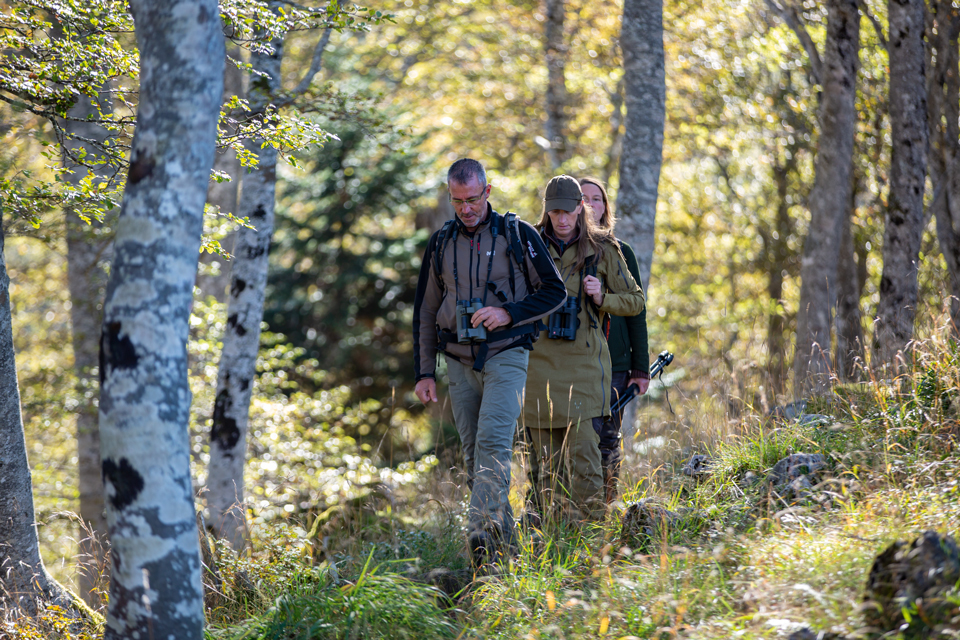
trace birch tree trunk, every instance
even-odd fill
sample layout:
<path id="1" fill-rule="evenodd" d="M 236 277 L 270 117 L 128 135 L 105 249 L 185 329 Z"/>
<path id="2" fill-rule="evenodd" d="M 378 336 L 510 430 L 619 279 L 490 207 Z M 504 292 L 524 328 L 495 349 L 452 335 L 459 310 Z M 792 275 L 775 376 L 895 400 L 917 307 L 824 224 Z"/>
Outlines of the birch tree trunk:
<path id="1" fill-rule="evenodd" d="M 204 205 L 215 148 L 223 81 L 224 41 L 217 3 L 212 0 L 170 0 L 164 3 L 135 0 L 131 2 L 141 66 L 140 97 L 130 165 L 115 241 L 115 255 L 106 298 L 100 356 L 101 391 L 100 412 L 101 454 L 112 562 L 109 606 L 104 639 L 151 638 L 201 639 L 204 635 L 199 545 L 191 479 L 188 422 L 191 397 L 188 384 L 186 346 L 193 287 L 196 277 Z"/>
<path id="2" fill-rule="evenodd" d="M 66 224 L 68 285 L 71 303 L 71 327 L 75 369 L 81 401 L 77 409 L 78 483 L 81 518 L 87 530 L 79 532 L 78 583 L 81 595 L 91 606 L 99 603 L 97 592 L 105 586 L 107 557 L 105 548 L 107 530 L 104 508 L 97 401 L 97 374 L 102 308 L 107 280 L 106 264 L 111 260 L 112 240 L 111 224 L 92 220 L 88 225 L 72 210 L 65 212 Z M 102 142 L 108 138 L 108 131 L 96 122 L 84 120 L 98 115 L 97 106 L 90 98 L 82 96 L 70 111 L 64 125 L 66 131 L 82 139 Z M 68 138 L 63 159 L 65 166 L 74 172 L 66 177 L 76 187 L 90 170 L 101 180 L 108 181 L 107 167 L 101 166 L 89 170 L 70 161 L 71 152 L 85 149 L 89 158 L 99 154 L 91 145 Z M 105 113 L 110 111 L 109 93 L 103 92 L 100 102 Z"/>
<path id="3" fill-rule="evenodd" d="M 625 88 L 626 120 L 620 164 L 619 189 L 617 197 L 617 211 L 620 218 L 617 225 L 618 235 L 635 249 L 644 291 L 648 291 L 655 238 L 654 234 L 658 186 L 661 167 L 665 117 L 665 80 L 663 34 L 663 0 L 625 0 L 624 4 L 620 44 L 623 56 Z"/>
<path id="4" fill-rule="evenodd" d="M 268 254 L 274 223 L 277 152 L 270 144 L 261 150 L 261 141 L 254 139 L 247 143 L 247 148 L 260 157 L 258 167 L 244 176 L 239 215 L 248 217 L 255 229 L 241 228 L 237 233 L 228 308 L 228 319 L 223 341 L 211 435 L 207 485 L 207 502 L 213 526 L 218 537 L 228 540 L 236 550 L 245 546 L 245 532 L 243 480 L 250 403 L 258 353 L 268 262 Z M 256 78 L 250 82 L 250 117 L 270 119 L 271 101 L 280 88 L 283 40 L 273 40 L 271 53 L 252 53 L 251 64 Z"/>
<path id="5" fill-rule="evenodd" d="M 208 188 L 207 203 L 217 207 L 221 213 L 238 214 L 237 206 L 242 182 L 242 168 L 236 153 L 231 147 L 217 149 L 213 168 L 230 176 L 230 180 L 226 182 L 211 180 Z M 200 263 L 220 272 L 216 274 L 198 275 L 197 284 L 202 297 L 212 296 L 221 303 L 227 300 L 227 289 L 230 282 L 232 263 L 220 255 L 203 252 L 200 256 Z M 223 102 L 235 96 L 245 98 L 244 73 L 234 64 L 229 62 L 225 65 Z M 234 253 L 236 232 L 230 232 L 220 245 L 229 253 Z M 240 56 L 239 48 L 235 45 L 228 45 L 228 55 L 236 59 Z M 236 133 L 236 126 L 224 123 L 228 135 Z"/>
<path id="6" fill-rule="evenodd" d="M 889 0 L 888 5 L 889 27 L 890 88 L 889 95 L 892 145 L 889 193 L 882 252 L 883 264 L 875 332 L 876 364 L 883 366 L 904 364 L 903 353 L 912 337 L 918 294 L 918 259 L 924 219 L 923 200 L 927 162 L 928 138 L 925 76 L 924 27 L 925 6 L 923 0 Z"/>
<path id="7" fill-rule="evenodd" d="M 568 155 L 566 132 L 568 97 L 565 82 L 565 67 L 567 48 L 565 41 L 564 21 L 565 17 L 565 4 L 563 0 L 546 0 L 545 43 L 545 56 L 548 75 L 548 81 L 545 98 L 546 110 L 545 136 L 550 144 L 548 152 L 555 173 Z"/>
<path id="8" fill-rule="evenodd" d="M 822 96 L 821 101 L 819 147 L 815 164 L 815 180 L 809 199 L 811 219 L 801 262 L 801 288 L 797 322 L 796 356 L 794 361 L 795 385 L 798 395 L 821 393 L 827 389 L 830 383 L 832 310 L 836 293 L 835 288 L 840 238 L 843 221 L 851 202 L 854 140 L 856 121 L 855 99 L 857 70 L 859 65 L 859 14 L 856 0 L 829 0 L 827 4 L 828 15 L 827 30 L 821 73 Z"/>
<path id="9" fill-rule="evenodd" d="M 68 607 L 72 599 L 66 591 L 49 576 L 40 557 L 32 491 L 32 480 L 28 462 L 19 393 L 13 339 L 10 300 L 10 282 L 3 253 L 4 235 L 0 227 L 0 604 L 15 616 L 19 613 L 34 615 L 42 602 Z"/>

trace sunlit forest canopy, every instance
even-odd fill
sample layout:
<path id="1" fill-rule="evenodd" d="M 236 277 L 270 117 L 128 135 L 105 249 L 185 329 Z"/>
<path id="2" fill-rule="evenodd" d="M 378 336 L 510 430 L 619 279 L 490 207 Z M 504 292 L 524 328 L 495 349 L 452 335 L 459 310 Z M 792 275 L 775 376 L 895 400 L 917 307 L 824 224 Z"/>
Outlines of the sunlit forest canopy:
<path id="1" fill-rule="evenodd" d="M 564 148 L 556 151 L 545 137 L 545 8 L 541 3 L 472 2 L 386 3 L 375 7 L 390 18 L 364 31 L 334 31 L 325 46 L 323 69 L 300 106 L 318 126 L 340 138 L 295 154 L 301 167 L 283 169 L 279 206 L 280 219 L 327 229 L 315 238 L 279 228 L 270 287 L 286 313 L 296 304 L 300 314 L 264 320 L 315 355 L 326 344 L 334 381 L 384 390 L 410 384 L 405 344 L 414 271 L 428 233 L 448 215 L 443 187 L 445 168 L 457 157 L 472 156 L 484 162 L 494 186 L 492 202 L 500 211 L 514 210 L 530 222 L 539 218 L 542 187 L 552 174 L 592 175 L 609 183 L 611 198 L 616 200 L 624 122 L 623 67 L 619 45 L 621 3 L 565 3 L 562 45 L 566 94 Z M 664 3 L 664 23 L 667 105 L 655 255 L 650 286 L 650 329 L 655 343 L 734 363 L 789 369 L 790 344 L 799 288 L 799 262 L 808 216 L 805 204 L 813 179 L 819 91 L 805 47 L 767 2 Z M 885 5 L 867 2 L 862 28 L 858 81 L 854 227 L 865 319 L 878 302 L 879 259 L 890 141 L 887 113 L 887 55 L 876 28 L 884 29 Z M 42 143 L 49 128 L 41 119 L 13 110 L 9 117 L 11 142 L 4 154 L 9 180 L 41 180 L 46 170 L 22 132 Z M 310 62 L 320 32 L 302 29 L 288 35 L 284 65 L 286 87 L 295 85 Z M 921 288 L 934 305 L 943 270 L 930 223 L 922 255 Z M 826 15 L 823 5 L 807 2 L 800 17 L 815 46 L 823 50 Z M 377 364 L 363 358 L 347 367 L 343 353 L 356 346 L 395 344 L 396 354 Z M 360 255 L 331 270 L 322 256 Z M 340 214 L 324 203 L 322 192 L 343 201 Z M 351 292 L 335 286 L 340 298 L 328 295 L 341 278 L 353 280 Z M 324 319 L 324 307 L 347 311 L 345 317 Z M 44 216 L 48 229 L 57 224 L 55 210 Z M 298 289 L 302 301 L 283 292 L 288 285 Z M 329 248 L 311 256 L 319 242 Z M 772 322 L 781 328 L 769 336 Z"/>
<path id="2" fill-rule="evenodd" d="M 800 257 L 809 219 L 806 203 L 813 184 L 813 162 L 818 146 L 819 86 L 801 41 L 766 2 L 669 2 L 664 5 L 667 99 L 666 126 L 657 215 L 657 241 L 649 291 L 652 345 L 676 348 L 693 360 L 724 361 L 727 368 L 760 368 L 774 375 L 781 393 L 792 355 L 792 337 L 799 294 Z M 409 198 L 390 213 L 407 220 L 406 238 L 413 239 L 415 226 L 433 231 L 450 211 L 443 210 L 445 169 L 456 157 L 471 156 L 483 161 L 495 188 L 490 200 L 498 210 L 513 210 L 532 223 L 539 218 L 542 189 L 551 175 L 597 176 L 609 183 L 612 199 L 616 199 L 624 110 L 622 58 L 618 46 L 621 6 L 615 2 L 567 3 L 564 26 L 566 107 L 565 146 L 558 154 L 545 137 L 545 9 L 541 3 L 449 2 L 424 4 L 409 2 L 385 7 L 394 20 L 362 34 L 335 34 L 327 48 L 325 80 L 344 91 L 377 96 L 391 123 L 413 140 Z M 880 254 L 890 149 L 887 107 L 887 55 L 873 22 L 863 19 L 857 93 L 854 235 L 866 332 L 879 299 Z M 921 299 L 939 311 L 944 272 L 931 221 L 925 235 L 921 263 Z M 802 21 L 815 46 L 822 52 L 827 10 L 818 2 L 803 5 Z M 350 188 L 375 194 L 372 182 L 363 178 L 367 166 L 345 167 L 339 179 Z M 886 6 L 868 2 L 869 16 L 882 31 Z M 301 59 L 310 52 L 311 40 L 298 43 Z M 292 54 L 286 67 L 293 76 L 298 66 Z"/>

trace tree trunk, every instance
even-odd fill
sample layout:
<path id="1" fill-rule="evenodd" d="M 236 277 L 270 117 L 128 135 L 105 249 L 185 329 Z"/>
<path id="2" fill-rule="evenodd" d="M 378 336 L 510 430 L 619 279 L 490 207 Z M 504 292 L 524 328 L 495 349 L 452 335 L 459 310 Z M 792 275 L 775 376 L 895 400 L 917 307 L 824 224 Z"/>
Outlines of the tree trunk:
<path id="1" fill-rule="evenodd" d="M 618 235 L 635 249 L 644 291 L 648 291 L 655 238 L 654 234 L 658 186 L 661 167 L 665 116 L 665 81 L 663 35 L 663 0 L 625 0 L 620 43 L 624 63 L 626 118 L 621 157 L 617 211 L 620 218 L 617 227 Z"/>
<path id="2" fill-rule="evenodd" d="M 789 253 L 788 237 L 791 231 L 791 221 L 789 211 L 788 195 L 790 175 L 796 170 L 796 149 L 791 147 L 792 155 L 782 161 L 778 160 L 773 168 L 773 175 L 777 190 L 777 211 L 775 225 L 775 233 L 763 234 L 768 255 L 766 260 L 768 272 L 767 294 L 770 301 L 776 305 L 781 305 L 783 298 L 784 273 L 787 269 L 787 261 Z M 772 390 L 775 395 L 783 392 L 786 378 L 786 343 L 784 335 L 785 319 L 782 312 L 772 312 L 768 320 L 767 338 L 768 358 L 767 370 L 769 374 Z"/>
<path id="3" fill-rule="evenodd" d="M 924 38 L 924 20 L 925 8 L 923 0 L 890 0 L 888 4 L 889 26 L 890 87 L 889 94 L 892 147 L 889 191 L 882 252 L 883 262 L 875 335 L 876 365 L 888 366 L 905 364 L 903 353 L 912 337 L 918 294 L 918 264 L 924 217 L 923 202 L 927 161 L 928 139 L 926 102 Z"/>
<path id="4" fill-rule="evenodd" d="M 268 264 L 268 253 L 274 225 L 277 152 L 270 144 L 261 149 L 261 141 L 254 139 L 247 143 L 248 150 L 259 155 L 259 166 L 245 175 L 240 204 L 240 216 L 248 216 L 255 229 L 241 228 L 238 232 L 232 272 L 226 331 L 224 335 L 211 435 L 207 485 L 207 502 L 213 526 L 218 537 L 228 540 L 235 549 L 242 549 L 246 540 L 245 532 L 243 480 L 249 410 L 258 352 Z M 272 53 L 252 53 L 251 64 L 255 75 L 250 84 L 250 117 L 270 119 L 271 99 L 280 89 L 283 40 L 274 40 Z"/>
<path id="5" fill-rule="evenodd" d="M 545 43 L 545 55 L 548 77 L 546 93 L 546 113 L 545 136 L 551 145 L 548 151 L 553 169 L 556 173 L 562 163 L 568 156 L 566 133 L 568 98 L 565 82 L 565 66 L 568 47 L 565 42 L 564 20 L 565 16 L 565 4 L 563 0 L 546 0 Z"/>
<path id="6" fill-rule="evenodd" d="M 17 613 L 32 615 L 37 613 L 42 602 L 67 607 L 72 600 L 69 594 L 48 575 L 40 556 L 32 491 L 32 480 L 28 462 L 22 418 L 13 340 L 10 300 L 10 283 L 3 254 L 4 236 L 0 227 L 0 603 L 16 617 Z"/>
<path id="7" fill-rule="evenodd" d="M 235 151 L 229 147 L 217 149 L 213 168 L 230 176 L 230 180 L 226 182 L 210 181 L 207 198 L 208 204 L 217 207 L 221 213 L 239 214 L 237 208 L 242 180 L 242 167 Z M 220 302 L 225 302 L 228 296 L 227 289 L 230 283 L 232 263 L 220 255 L 204 252 L 199 255 L 201 264 L 217 270 L 218 274 L 198 275 L 197 284 L 202 297 L 212 296 Z M 235 64 L 229 62 L 225 65 L 223 102 L 235 96 L 245 98 L 244 74 Z M 229 233 L 220 244 L 229 254 L 234 252 L 236 231 Z M 235 59 L 240 55 L 239 47 L 231 45 L 227 54 Z M 228 135 L 236 133 L 236 127 L 228 123 L 223 123 Z"/>
<path id="8" fill-rule="evenodd" d="M 102 307 L 107 280 L 105 265 L 110 261 L 113 240 L 111 224 L 94 220 L 86 224 L 73 210 L 66 210 L 65 215 L 67 247 L 68 286 L 70 290 L 72 342 L 80 403 L 77 409 L 78 479 L 80 517 L 86 530 L 79 533 L 78 582 L 81 596 L 92 606 L 99 604 L 98 592 L 106 586 L 106 525 L 101 467 L 97 401 L 97 373 Z M 99 123 L 77 120 L 97 115 L 97 108 L 93 101 L 83 95 L 69 113 L 70 118 L 63 123 L 66 131 L 83 139 L 103 142 L 110 134 Z M 87 167 L 73 165 L 69 153 L 64 153 L 64 165 L 74 172 L 66 177 L 76 187 L 88 173 Z M 99 153 L 88 145 L 69 138 L 64 144 L 70 151 L 85 148 L 91 159 Z M 109 167 L 99 166 L 90 170 L 99 180 L 109 180 Z M 109 94 L 105 91 L 100 98 L 101 110 L 110 111 Z"/>
<path id="9" fill-rule="evenodd" d="M 191 479 L 188 425 L 191 395 L 188 387 L 186 343 L 209 176 L 214 156 L 223 79 L 225 47 L 218 7 L 214 0 L 171 0 L 161 3 L 133 0 L 131 5 L 140 57 L 141 79 L 137 124 L 132 144 L 130 166 L 115 241 L 115 255 L 106 298 L 100 356 L 101 391 L 100 412 L 101 454 L 112 562 L 109 602 L 105 639 L 154 638 L 200 639 L 204 636 L 200 555 Z"/>
<path id="10" fill-rule="evenodd" d="M 774 105 L 777 113 L 781 113 L 785 126 L 794 134 L 784 137 L 786 132 L 780 134 L 780 140 L 775 140 L 770 152 L 774 160 L 771 173 L 776 192 L 776 211 L 772 227 L 762 223 L 758 230 L 763 242 L 763 254 L 760 266 L 767 275 L 767 295 L 770 306 L 766 339 L 768 358 L 766 366 L 770 395 L 774 402 L 785 392 L 789 372 L 786 331 L 787 319 L 783 304 L 784 284 L 798 262 L 797 253 L 791 246 L 790 239 L 795 229 L 795 223 L 790 212 L 792 201 L 789 194 L 791 185 L 797 178 L 798 158 L 808 146 L 800 132 L 808 131 L 808 123 L 794 111 L 790 104 L 790 98 L 798 92 L 793 82 L 794 74 L 788 70 L 781 78 L 779 85 L 774 91 Z M 765 392 L 761 397 L 769 397 Z"/>
<path id="11" fill-rule="evenodd" d="M 108 213 L 103 211 L 104 220 L 84 222 L 76 211 L 68 207 L 64 211 L 67 248 L 67 276 L 70 295 L 71 334 L 79 404 L 75 412 L 77 423 L 79 513 L 83 525 L 78 533 L 78 583 L 80 594 L 90 606 L 100 606 L 100 595 L 107 585 L 106 525 L 101 468 L 97 402 L 98 392 L 97 372 L 102 305 L 107 281 L 106 265 L 112 257 L 112 224 L 106 221 Z M 111 91 L 102 87 L 96 99 L 81 94 L 60 124 L 67 136 L 61 149 L 61 162 L 68 171 L 64 179 L 79 190 L 82 181 L 89 175 L 97 182 L 110 183 L 116 165 L 96 163 L 96 159 L 103 156 L 103 146 L 111 134 L 97 120 L 112 113 Z M 62 25 L 53 21 L 53 38 L 64 39 Z"/>
<path id="12" fill-rule="evenodd" d="M 624 80 L 622 76 L 614 91 L 610 93 L 610 98 L 613 109 L 610 120 L 611 141 L 604 165 L 602 178 L 604 183 L 609 185 L 611 178 L 619 164 L 623 146 L 624 102 Z"/>
<path id="13" fill-rule="evenodd" d="M 414 225 L 416 229 L 425 229 L 431 234 L 441 229 L 445 222 L 455 217 L 455 211 L 449 197 L 449 192 L 445 184 L 440 184 L 437 188 L 437 203 L 435 207 L 425 207 L 417 211 L 415 215 Z"/>
<path id="14" fill-rule="evenodd" d="M 939 245 L 948 269 L 950 288 L 950 312 L 954 334 L 960 331 L 960 163 L 960 78 L 958 67 L 958 33 L 960 29 L 960 11 L 947 1 L 941 0 L 936 7 L 937 35 L 928 30 L 928 42 L 936 42 L 937 69 L 932 68 L 928 96 L 928 110 L 931 147 L 929 161 L 929 169 L 935 192 L 935 199 L 931 204 L 936 222 Z"/>
<path id="15" fill-rule="evenodd" d="M 795 384 L 798 395 L 823 392 L 829 386 L 831 359 L 831 310 L 835 300 L 835 286 L 841 230 L 851 200 L 854 138 L 856 123 L 855 102 L 859 47 L 859 16 L 856 0 L 831 0 L 827 3 L 828 11 L 827 33 L 821 71 L 822 91 L 819 144 L 815 167 L 815 182 L 809 197 L 811 220 L 802 258 L 800 304 L 798 311 L 796 356 L 794 362 Z"/>
<path id="16" fill-rule="evenodd" d="M 837 342 L 835 371 L 838 379 L 842 381 L 851 381 L 859 378 L 858 371 L 862 370 L 865 360 L 860 300 L 862 288 L 853 237 L 852 220 L 855 200 L 854 189 L 851 189 L 850 205 L 843 217 L 839 250 L 837 278 L 837 300 L 836 323 Z"/>

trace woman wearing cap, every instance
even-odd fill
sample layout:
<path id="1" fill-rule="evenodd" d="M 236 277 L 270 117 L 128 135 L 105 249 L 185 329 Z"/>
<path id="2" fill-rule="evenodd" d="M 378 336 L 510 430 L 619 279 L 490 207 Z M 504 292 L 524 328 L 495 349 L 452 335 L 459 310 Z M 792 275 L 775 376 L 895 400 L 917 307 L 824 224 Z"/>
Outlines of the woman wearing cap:
<path id="1" fill-rule="evenodd" d="M 611 401 L 616 401 L 631 384 L 636 384 L 640 395 L 646 394 L 649 384 L 649 360 L 646 315 L 646 308 L 637 315 L 624 317 L 608 315 L 603 327 L 610 351 L 612 370 L 612 384 L 610 394 Z M 621 411 L 609 416 L 593 418 L 593 426 L 599 435 L 601 456 L 604 478 L 605 501 L 609 504 L 617 498 L 619 473 L 621 458 L 621 427 L 623 415 Z M 594 221 L 600 229 L 612 234 L 616 223 L 604 185 L 598 179 L 587 177 L 579 181 L 585 201 L 592 211 Z M 630 272 L 636 282 L 641 285 L 638 262 L 632 246 L 617 238 L 620 248 Z"/>
<path id="2" fill-rule="evenodd" d="M 609 349 L 601 328 L 606 313 L 633 317 L 644 309 L 643 293 L 631 274 L 612 234 L 597 227 L 577 181 L 568 175 L 553 177 L 546 187 L 542 217 L 537 226 L 567 288 L 568 304 L 549 318 L 549 327 L 531 352 L 522 419 L 531 447 L 532 506 L 540 510 L 549 505 L 571 507 L 572 516 L 583 519 L 601 519 L 605 512 L 599 438 L 592 424 L 593 418 L 609 415 L 612 370 Z"/>

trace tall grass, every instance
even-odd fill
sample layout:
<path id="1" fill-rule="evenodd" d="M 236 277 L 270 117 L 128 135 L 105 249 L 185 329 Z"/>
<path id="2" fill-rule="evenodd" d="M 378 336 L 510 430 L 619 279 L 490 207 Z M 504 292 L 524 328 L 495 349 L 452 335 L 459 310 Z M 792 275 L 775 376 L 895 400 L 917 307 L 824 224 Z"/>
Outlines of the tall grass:
<path id="1" fill-rule="evenodd" d="M 859 609 L 868 570 L 875 556 L 894 540 L 909 540 L 927 528 L 954 535 L 960 530 L 960 350 L 944 327 L 935 327 L 913 345 L 908 366 L 897 377 L 865 376 L 864 382 L 837 384 L 830 396 L 808 403 L 807 410 L 825 417 L 804 422 L 772 418 L 742 377 L 726 396 L 722 379 L 703 383 L 706 372 L 687 362 L 688 376 L 676 379 L 669 398 L 646 403 L 636 437 L 627 442 L 622 497 L 602 523 L 580 526 L 549 519 L 540 531 L 521 527 L 519 555 L 494 571 L 477 575 L 469 569 L 463 520 L 469 490 L 454 464 L 438 465 L 423 483 L 368 503 L 358 500 L 341 503 L 335 517 L 253 526 L 254 551 L 240 556 L 207 539 L 207 636 L 212 639 L 323 638 L 758 638 L 781 637 L 802 626 L 851 635 L 863 624 Z M 791 453 L 819 453 L 827 459 L 825 481 L 809 493 L 783 498 L 765 479 L 776 462 Z M 674 513 L 652 536 L 620 535 L 624 507 L 642 499 Z M 712 458 L 711 474 L 701 481 L 679 473 L 683 463 L 694 451 Z M 510 499 L 519 515 L 524 502 L 527 461 L 517 456 Z"/>

